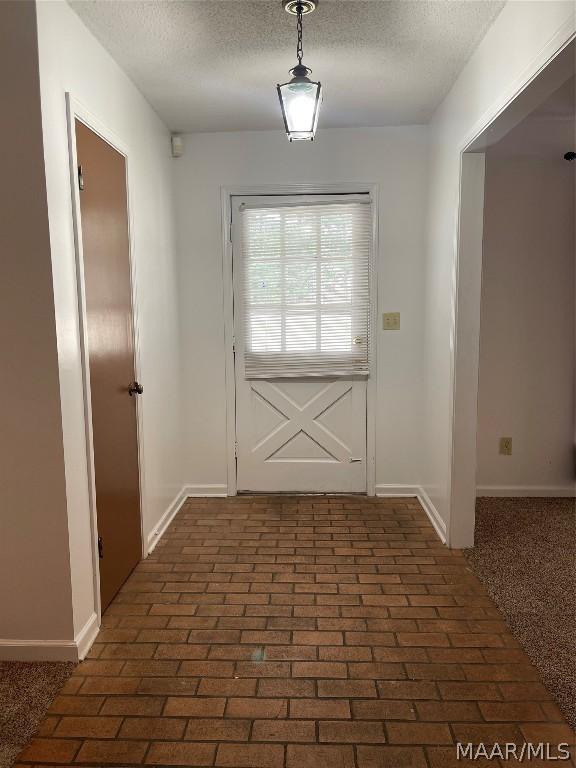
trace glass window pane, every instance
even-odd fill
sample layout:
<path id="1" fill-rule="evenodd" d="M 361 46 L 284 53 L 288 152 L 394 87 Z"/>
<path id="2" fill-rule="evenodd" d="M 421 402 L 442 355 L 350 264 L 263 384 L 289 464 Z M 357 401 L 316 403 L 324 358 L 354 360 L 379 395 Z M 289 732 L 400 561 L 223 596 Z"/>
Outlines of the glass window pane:
<path id="1" fill-rule="evenodd" d="M 250 222 L 246 232 L 246 242 L 245 247 L 249 250 L 251 259 L 268 258 L 280 258 L 282 238 L 282 217 L 280 213 L 272 211 L 249 212 Z"/>
<path id="2" fill-rule="evenodd" d="M 351 262 L 345 261 L 336 261 L 332 262 L 322 263 L 321 268 L 321 304 L 346 303 L 350 303 L 352 299 L 352 282 L 353 266 Z"/>
<path id="3" fill-rule="evenodd" d="M 322 352 L 352 352 L 352 326 L 351 317 L 347 315 L 324 314 L 321 318 L 321 348 Z"/>
<path id="4" fill-rule="evenodd" d="M 316 327 L 316 315 L 288 314 L 286 317 L 286 351 L 295 352 L 315 350 L 317 346 Z"/>
<path id="5" fill-rule="evenodd" d="M 339 257 L 350 257 L 352 254 L 352 243 L 353 225 L 352 218 L 349 214 L 337 213 L 331 213 L 325 212 L 321 218 L 321 250 L 322 256 Z"/>
<path id="6" fill-rule="evenodd" d="M 281 264 L 278 262 L 256 262 L 248 265 L 248 271 L 247 278 L 248 282 L 247 291 L 247 299 L 249 304 L 279 304 L 281 300 Z"/>
<path id="7" fill-rule="evenodd" d="M 287 258 L 316 258 L 318 249 L 317 245 L 318 225 L 317 218 L 314 212 L 304 212 L 292 211 L 285 214 L 285 230 L 284 234 L 285 240 L 285 254 Z"/>
<path id="8" fill-rule="evenodd" d="M 249 351 L 258 353 L 263 352 L 281 352 L 281 321 L 280 314 L 269 314 L 253 314 L 250 319 L 249 340 Z"/>
<path id="9" fill-rule="evenodd" d="M 316 264 L 312 261 L 306 261 L 302 262 L 287 262 L 285 268 L 285 302 L 292 305 L 305 304 L 303 305 L 316 303 Z"/>
<path id="10" fill-rule="evenodd" d="M 335 198 L 278 201 L 278 208 L 259 206 L 253 201 L 242 207 L 242 255 L 234 279 L 238 292 L 238 312 L 243 315 L 244 326 L 245 370 L 247 378 L 272 376 L 307 375 L 306 359 L 310 362 L 309 374 L 344 375 L 348 372 L 368 372 L 369 301 L 371 222 L 371 208 L 362 201 Z M 362 345 L 352 343 L 356 335 L 362 338 Z"/>

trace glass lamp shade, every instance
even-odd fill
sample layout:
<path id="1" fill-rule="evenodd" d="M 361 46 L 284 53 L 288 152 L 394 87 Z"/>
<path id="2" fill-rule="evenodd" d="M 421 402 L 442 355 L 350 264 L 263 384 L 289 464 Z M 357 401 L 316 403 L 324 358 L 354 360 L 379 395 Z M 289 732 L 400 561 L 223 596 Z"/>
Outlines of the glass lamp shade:
<path id="1" fill-rule="evenodd" d="M 311 81 L 306 77 L 295 77 L 289 82 L 277 86 L 278 93 L 287 134 L 289 141 L 308 140 L 313 140 L 316 130 L 322 96 L 321 89 L 321 83 Z"/>

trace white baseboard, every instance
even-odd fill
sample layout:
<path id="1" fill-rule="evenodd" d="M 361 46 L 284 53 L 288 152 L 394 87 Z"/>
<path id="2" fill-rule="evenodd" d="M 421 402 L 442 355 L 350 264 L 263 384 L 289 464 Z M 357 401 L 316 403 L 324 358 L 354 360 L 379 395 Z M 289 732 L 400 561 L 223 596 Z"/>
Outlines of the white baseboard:
<path id="1" fill-rule="evenodd" d="M 184 487 L 187 497 L 224 497 L 228 496 L 228 488 L 226 484 L 209 484 L 205 485 L 195 484 L 190 484 Z"/>
<path id="2" fill-rule="evenodd" d="M 73 640 L 34 640 L 0 639 L 0 661 L 15 661 L 34 662 L 38 661 L 59 662 L 77 662 L 85 658 L 99 631 L 98 618 L 96 613 L 94 612 Z"/>
<path id="3" fill-rule="evenodd" d="M 446 525 L 426 492 L 421 486 L 413 485 L 399 485 L 377 484 L 375 487 L 376 496 L 381 497 L 416 497 L 420 503 L 441 540 L 445 544 L 447 539 L 446 532 Z"/>
<path id="4" fill-rule="evenodd" d="M 422 487 L 419 487 L 417 496 L 436 532 L 443 543 L 446 544 L 447 540 L 447 533 L 446 524 L 426 492 Z"/>
<path id="5" fill-rule="evenodd" d="M 378 497 L 417 497 L 420 490 L 418 486 L 404 485 L 376 484 L 375 489 L 375 495 Z"/>
<path id="6" fill-rule="evenodd" d="M 100 628 L 97 614 L 94 612 L 74 639 L 77 650 L 78 660 L 83 660 L 87 654 L 95 640 Z"/>
<path id="7" fill-rule="evenodd" d="M 572 498 L 576 497 L 576 485 L 571 486 L 477 486 L 476 491 L 477 497 L 519 497 L 523 498 L 528 497 L 565 497 Z"/>
<path id="8" fill-rule="evenodd" d="M 170 504 L 158 523 L 152 531 L 148 534 L 147 541 L 147 551 L 149 555 L 153 551 L 161 537 L 173 519 L 184 503 L 189 494 L 187 492 L 187 488 L 183 487 L 182 489 Z"/>
<path id="9" fill-rule="evenodd" d="M 78 662 L 78 647 L 74 641 L 56 640 L 30 640 L 0 639 L 0 661 L 23 661 L 28 662 L 39 661 L 62 662 Z"/>

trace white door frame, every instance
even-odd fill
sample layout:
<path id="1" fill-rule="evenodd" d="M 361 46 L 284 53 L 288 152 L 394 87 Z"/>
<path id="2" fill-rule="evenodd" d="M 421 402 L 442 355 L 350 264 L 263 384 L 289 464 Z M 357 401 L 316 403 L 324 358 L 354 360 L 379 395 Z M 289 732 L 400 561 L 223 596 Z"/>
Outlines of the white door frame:
<path id="1" fill-rule="evenodd" d="M 486 112 L 465 138 L 458 148 L 460 164 L 455 240 L 456 244 L 455 275 L 453 298 L 454 315 L 452 333 L 450 398 L 451 402 L 451 419 L 450 430 L 451 446 L 447 543 L 450 548 L 472 547 L 474 543 L 477 449 L 477 400 L 479 365 L 481 270 L 483 225 L 478 207 L 483 208 L 484 178 L 484 156 L 469 153 L 477 148 L 483 149 L 482 135 L 493 126 L 514 101 L 575 38 L 573 21 L 563 25 L 543 49 L 539 51 L 528 70 L 511 87 L 502 99 Z"/>
<path id="2" fill-rule="evenodd" d="M 83 387 L 84 417 L 91 532 L 94 608 L 100 626 L 101 617 L 100 581 L 96 497 L 89 360 L 84 264 L 82 238 L 80 196 L 78 182 L 75 120 L 79 120 L 125 158 L 126 175 L 130 280 L 132 306 L 134 366 L 136 380 L 140 380 L 140 345 L 138 307 L 134 261 L 134 235 L 133 212 L 131 202 L 131 181 L 129 151 L 122 141 L 83 105 L 66 91 L 66 102 L 73 226 L 76 261 L 76 278 Z M 140 511 L 140 522 L 142 546 L 142 558 L 146 556 L 146 551 L 142 512 L 144 507 L 145 491 L 143 444 L 143 403 L 136 398 Z"/>
<path id="3" fill-rule="evenodd" d="M 258 185 L 226 186 L 221 188 L 223 299 L 225 346 L 226 418 L 227 448 L 227 496 L 237 495 L 237 477 L 235 451 L 236 441 L 236 390 L 234 356 L 234 312 L 232 234 L 232 197 L 281 195 L 344 194 L 368 194 L 372 203 L 373 217 L 373 245 L 371 254 L 370 317 L 371 331 L 369 344 L 370 366 L 366 395 L 367 441 L 366 463 L 367 495 L 375 496 L 376 404 L 377 384 L 376 380 L 377 364 L 376 357 L 377 309 L 378 219 L 378 185 L 373 183 L 345 182 L 341 183 L 289 185 Z"/>
<path id="4" fill-rule="evenodd" d="M 476 484 L 479 355 L 480 345 L 480 316 L 482 269 L 485 167 L 485 153 L 463 153 L 461 157 L 461 180 L 458 242 L 457 294 L 455 311 L 457 318 L 453 352 L 454 360 L 454 371 L 451 497 L 451 510 L 458 510 L 449 517 L 448 542 L 451 547 L 471 546 L 474 540 Z"/>

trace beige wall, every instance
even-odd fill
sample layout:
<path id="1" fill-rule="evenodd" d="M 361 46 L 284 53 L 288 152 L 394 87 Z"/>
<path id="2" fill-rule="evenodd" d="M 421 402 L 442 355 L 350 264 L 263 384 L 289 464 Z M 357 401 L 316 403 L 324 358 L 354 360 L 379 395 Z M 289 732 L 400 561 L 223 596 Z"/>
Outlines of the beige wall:
<path id="1" fill-rule="evenodd" d="M 3 96 L 0 117 L 0 293 L 0 643 L 4 640 L 71 640 L 73 635 L 63 451 L 52 280 L 40 108 L 35 5 L 31 2 L 0 2 L 0 92 Z"/>
<path id="2" fill-rule="evenodd" d="M 574 120 L 528 118 L 486 153 L 486 174 L 480 352 L 477 484 L 480 493 L 541 494 L 552 495 L 574 493 L 573 425 L 574 421 L 574 190 L 576 167 L 563 159 L 563 154 L 574 146 Z M 512 457 L 498 455 L 498 437 L 513 437 Z"/>

